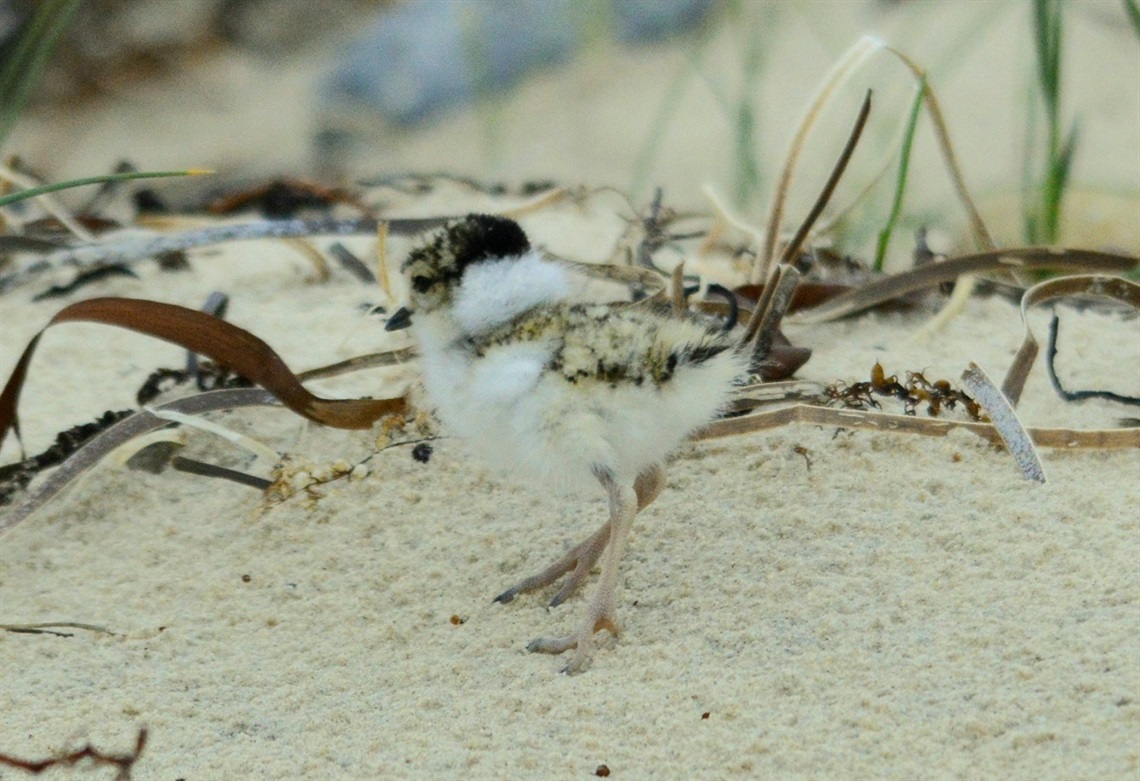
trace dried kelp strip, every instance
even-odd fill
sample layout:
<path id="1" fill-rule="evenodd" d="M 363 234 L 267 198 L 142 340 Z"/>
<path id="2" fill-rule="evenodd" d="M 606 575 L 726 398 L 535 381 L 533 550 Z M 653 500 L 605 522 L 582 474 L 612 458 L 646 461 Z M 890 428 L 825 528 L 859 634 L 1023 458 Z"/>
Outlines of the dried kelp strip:
<path id="1" fill-rule="evenodd" d="M 1031 439 L 1020 422 L 1010 402 L 977 364 L 971 362 L 962 376 L 962 380 L 973 393 L 977 401 L 986 411 L 994 427 L 1016 462 L 1024 477 L 1040 483 L 1047 482 L 1042 464 Z"/>
<path id="2" fill-rule="evenodd" d="M 1001 437 L 991 423 L 987 423 L 916 417 L 905 415 L 828 408 L 811 404 L 798 404 L 714 421 L 693 435 L 692 439 L 699 440 L 738 435 L 796 423 L 943 437 L 956 429 L 966 430 L 994 444 L 1003 444 Z M 1112 449 L 1140 447 L 1140 428 L 1084 430 L 1041 428 L 1028 428 L 1027 433 L 1037 447 L 1074 449 L 1079 448 Z"/>
<path id="3" fill-rule="evenodd" d="M 1055 362 L 1058 351 L 1057 344 L 1059 325 L 1059 316 L 1054 313 L 1050 321 L 1049 338 L 1046 357 L 1046 367 L 1051 384 L 1059 395 L 1067 401 L 1080 401 L 1097 398 L 1124 404 L 1140 406 L 1140 397 L 1133 397 L 1105 390 L 1086 390 L 1068 391 L 1062 385 L 1055 368 Z"/>
<path id="4" fill-rule="evenodd" d="M 172 342 L 208 357 L 271 391 L 289 409 L 311 420 L 339 428 L 366 428 L 383 415 L 401 412 L 407 407 L 403 398 L 387 399 L 327 400 L 310 393 L 270 346 L 251 333 L 210 315 L 184 307 L 153 301 L 119 298 L 97 298 L 71 304 L 55 315 L 45 328 L 64 322 L 86 321 L 122 327 Z M 26 347 L 0 397 L 0 444 L 10 429 L 19 433 L 16 408 L 30 361 L 44 330 L 41 330 Z"/>
<path id="5" fill-rule="evenodd" d="M 0 519 L 0 535 L 6 533 L 41 507 L 64 488 L 118 447 L 137 437 L 168 425 L 169 421 L 147 411 L 142 410 L 119 422 L 92 439 L 72 455 L 29 496 L 8 515 Z M 206 412 L 253 406 L 276 406 L 281 403 L 268 391 L 261 389 L 228 389 L 208 392 L 176 400 L 157 407 L 156 411 L 171 411 L 194 415 Z"/>
<path id="6" fill-rule="evenodd" d="M 776 266 L 774 275 L 768 281 L 748 323 L 741 340 L 743 345 L 752 342 L 753 367 L 763 360 L 769 355 L 779 329 L 779 324 L 788 308 L 801 275 L 795 267 L 789 264 L 782 263 Z"/>
<path id="7" fill-rule="evenodd" d="M 201 476 L 225 479 L 238 484 L 264 491 L 273 485 L 273 481 L 243 472 L 181 456 L 176 456 L 171 459 L 170 466 L 177 471 Z"/>
<path id="8" fill-rule="evenodd" d="M 882 279 L 836 297 L 817 307 L 796 313 L 789 321 L 801 324 L 821 323 L 855 314 L 891 300 L 954 280 L 961 276 L 1000 271 L 1092 271 L 1121 274 L 1140 269 L 1140 259 L 1126 255 L 1089 250 L 1042 247 L 1024 247 L 982 252 L 933 263 Z"/>
<path id="9" fill-rule="evenodd" d="M 1120 277 L 1103 275 L 1074 275 L 1043 281 L 1026 291 L 1021 300 L 1021 316 L 1025 329 L 1025 336 L 1002 385 L 1002 393 L 1016 406 L 1030 370 L 1039 351 L 1039 345 L 1028 323 L 1027 311 L 1030 307 L 1063 297 L 1083 295 L 1114 300 L 1140 310 L 1140 284 Z"/>
<path id="10" fill-rule="evenodd" d="M 0 752 L 0 764 L 26 771 L 36 775 L 56 766 L 72 766 L 84 760 L 90 760 L 96 765 L 108 765 L 116 768 L 116 781 L 129 781 L 133 767 L 140 757 L 147 743 L 147 728 L 139 728 L 133 753 L 117 754 L 105 752 L 88 743 L 84 747 L 73 752 L 41 759 L 23 759 Z"/>
<path id="11" fill-rule="evenodd" d="M 351 218 L 347 219 L 301 219 L 263 220 L 246 223 L 214 226 L 167 235 L 132 236 L 73 247 L 48 253 L 35 263 L 23 269 L 0 277 L 0 293 L 22 286 L 48 270 L 68 266 L 83 266 L 93 264 L 127 264 L 163 254 L 240 240 L 300 238 L 327 235 L 375 234 L 380 221 L 373 218 Z M 387 221 L 388 231 L 398 234 L 414 234 L 443 225 L 450 217 L 433 218 L 404 218 Z"/>

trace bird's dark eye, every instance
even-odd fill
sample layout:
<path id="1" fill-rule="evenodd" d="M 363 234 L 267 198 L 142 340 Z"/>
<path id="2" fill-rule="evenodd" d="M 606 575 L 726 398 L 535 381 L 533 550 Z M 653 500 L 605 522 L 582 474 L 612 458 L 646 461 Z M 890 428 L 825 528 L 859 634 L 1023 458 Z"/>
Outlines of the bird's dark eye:
<path id="1" fill-rule="evenodd" d="M 425 293 L 432 287 L 432 279 L 423 275 L 416 275 L 411 278 L 411 283 L 414 290 L 419 293 Z"/>

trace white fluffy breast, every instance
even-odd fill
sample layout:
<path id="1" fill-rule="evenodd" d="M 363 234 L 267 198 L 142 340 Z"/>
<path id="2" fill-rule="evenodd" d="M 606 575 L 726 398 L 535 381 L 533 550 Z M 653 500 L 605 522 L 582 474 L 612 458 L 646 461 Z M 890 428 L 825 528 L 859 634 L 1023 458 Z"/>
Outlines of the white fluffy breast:
<path id="1" fill-rule="evenodd" d="M 454 295 L 451 314 L 459 328 L 466 333 L 477 333 L 506 322 L 539 305 L 565 300 L 571 294 L 572 280 L 570 272 L 562 265 L 554 261 L 545 260 L 541 252 L 533 250 L 521 256 L 477 263 L 467 269 Z"/>

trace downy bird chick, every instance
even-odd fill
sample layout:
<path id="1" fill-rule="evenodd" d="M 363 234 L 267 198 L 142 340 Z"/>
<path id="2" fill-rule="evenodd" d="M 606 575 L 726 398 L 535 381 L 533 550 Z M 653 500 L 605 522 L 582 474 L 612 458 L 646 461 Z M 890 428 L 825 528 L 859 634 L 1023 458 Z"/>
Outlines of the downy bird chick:
<path id="1" fill-rule="evenodd" d="M 615 596 L 619 565 L 633 518 L 656 498 L 665 485 L 663 460 L 690 432 L 708 422 L 727 402 L 734 378 L 746 372 L 749 358 L 719 326 L 642 303 L 606 304 L 575 303 L 569 300 L 576 283 L 573 266 L 534 249 L 518 224 L 503 217 L 473 214 L 448 224 L 410 254 L 402 267 L 410 283 L 410 303 L 389 319 L 388 330 L 410 326 L 421 351 L 424 387 L 446 429 L 460 435 L 493 466 L 536 487 L 603 488 L 609 497 L 609 518 L 599 529 L 543 571 L 516 584 L 495 599 L 503 603 L 568 576 L 551 604 L 559 605 L 581 585 L 603 553 L 600 582 L 579 629 L 566 637 L 534 640 L 527 648 L 548 654 L 576 650 L 564 671 L 577 673 L 588 659 L 592 637 L 603 628 L 616 635 Z"/>

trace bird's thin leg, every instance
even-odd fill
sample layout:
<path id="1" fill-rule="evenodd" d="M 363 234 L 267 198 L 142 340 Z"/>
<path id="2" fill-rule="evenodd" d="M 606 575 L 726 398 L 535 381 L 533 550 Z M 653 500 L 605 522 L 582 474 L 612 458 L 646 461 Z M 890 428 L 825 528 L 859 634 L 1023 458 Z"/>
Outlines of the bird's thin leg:
<path id="1" fill-rule="evenodd" d="M 616 636 L 621 632 L 615 616 L 615 596 L 618 572 L 630 528 L 638 508 L 638 497 L 633 487 L 619 485 L 608 470 L 598 470 L 597 477 L 609 493 L 610 515 L 610 537 L 603 561 L 600 582 L 588 609 L 585 620 L 574 634 L 559 638 L 537 640 L 528 645 L 528 650 L 545 653 L 561 653 L 574 647 L 576 651 L 563 672 L 572 673 L 579 672 L 589 656 L 589 650 L 594 634 L 601 629 L 606 629 Z"/>
<path id="2" fill-rule="evenodd" d="M 601 527 L 544 570 L 519 582 L 495 598 L 495 602 L 508 603 L 518 595 L 546 587 L 567 573 L 571 573 L 550 604 L 551 608 L 560 605 L 578 589 L 590 573 L 609 541 L 610 533 L 610 521 L 606 521 Z M 637 498 L 637 512 L 641 511 L 655 500 L 665 486 L 665 475 L 661 465 L 654 465 L 642 473 L 635 481 L 634 488 Z"/>

